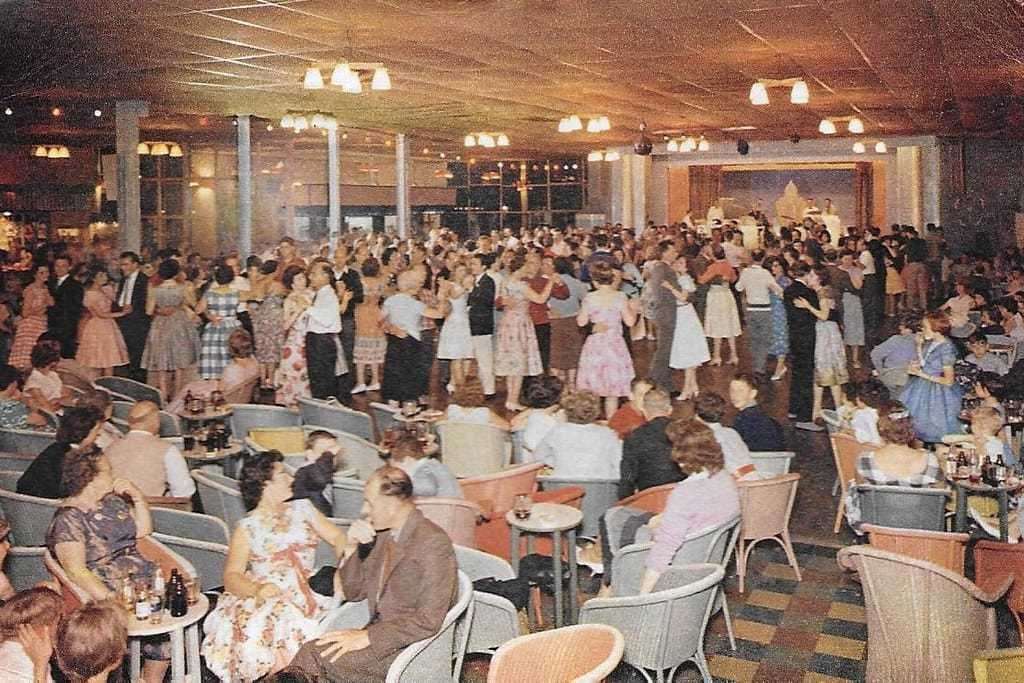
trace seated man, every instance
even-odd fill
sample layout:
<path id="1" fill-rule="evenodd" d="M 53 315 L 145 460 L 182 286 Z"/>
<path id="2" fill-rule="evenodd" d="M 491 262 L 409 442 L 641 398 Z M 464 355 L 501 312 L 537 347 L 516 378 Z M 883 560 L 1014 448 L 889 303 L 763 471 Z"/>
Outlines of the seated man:
<path id="1" fill-rule="evenodd" d="M 447 533 L 425 518 L 412 502 L 412 481 L 405 472 L 395 467 L 386 466 L 377 470 L 367 482 L 362 519 L 355 521 L 348 533 L 348 543 L 343 553 L 337 579 L 345 599 L 351 601 L 367 600 L 371 617 L 368 625 L 360 629 L 327 632 L 320 639 L 306 643 L 293 660 L 292 667 L 300 669 L 316 679 L 345 683 L 361 683 L 372 680 L 383 681 L 392 662 L 406 646 L 438 633 L 447 612 L 458 598 L 458 573 L 453 547 Z"/>
<path id="2" fill-rule="evenodd" d="M 671 457 L 671 445 L 666 434 L 666 428 L 670 422 L 673 409 L 670 397 L 660 389 L 650 389 L 642 398 L 642 413 L 647 422 L 638 427 L 625 437 L 622 449 L 623 454 L 620 466 L 620 482 L 618 488 L 618 498 L 623 499 L 637 491 L 659 485 L 681 481 L 685 477 Z"/>
<path id="3" fill-rule="evenodd" d="M 757 452 L 786 450 L 783 431 L 779 423 L 763 411 L 757 403 L 758 386 L 754 376 L 741 372 L 730 382 L 729 389 L 731 403 L 739 411 L 734 420 L 733 428 L 740 436 L 750 450 Z"/>
<path id="4" fill-rule="evenodd" d="M 174 497 L 190 497 L 195 491 L 195 484 L 189 473 L 188 466 L 179 449 L 171 443 L 159 438 L 160 423 L 158 406 L 150 401 L 139 401 L 132 406 L 128 416 L 129 432 L 122 438 L 112 444 L 104 451 L 111 464 L 114 477 L 127 479 L 137 486 L 146 497 L 159 497 L 167 495 Z"/>
<path id="5" fill-rule="evenodd" d="M 750 455 L 750 450 L 740 436 L 734 429 L 725 426 L 720 423 L 726 411 L 726 402 L 724 398 L 713 392 L 708 392 L 699 394 L 695 403 L 695 412 L 698 418 L 710 427 L 723 452 L 725 468 L 737 481 L 762 478 L 757 472 Z"/>
<path id="6" fill-rule="evenodd" d="M 19 479 L 16 487 L 17 493 L 55 500 L 64 496 L 61 485 L 62 470 L 65 457 L 69 452 L 92 445 L 101 433 L 104 421 L 102 415 L 92 408 L 72 407 L 65 410 L 56 433 L 56 441 L 48 446 L 38 454 Z"/>
<path id="7" fill-rule="evenodd" d="M 885 385 L 893 395 L 898 395 L 908 381 L 907 370 L 911 362 L 919 361 L 916 334 L 921 330 L 921 313 L 909 312 L 901 317 L 898 326 L 898 333 L 892 336 L 872 349 L 870 355 L 874 373 Z"/>
<path id="8" fill-rule="evenodd" d="M 975 332 L 967 339 L 967 344 L 970 354 L 966 356 L 965 361 L 976 366 L 982 371 L 995 373 L 999 375 L 1005 375 L 1010 371 L 1007 363 L 1003 358 L 990 352 L 990 345 L 987 336 L 979 332 Z"/>

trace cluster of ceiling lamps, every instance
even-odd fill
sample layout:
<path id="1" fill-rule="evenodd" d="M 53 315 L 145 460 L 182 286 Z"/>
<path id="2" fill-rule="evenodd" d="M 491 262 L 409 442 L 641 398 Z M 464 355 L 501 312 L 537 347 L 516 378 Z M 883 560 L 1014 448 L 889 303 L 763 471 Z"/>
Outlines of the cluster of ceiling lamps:
<path id="1" fill-rule="evenodd" d="M 368 72 L 372 70 L 373 74 L 370 83 L 370 90 L 383 91 L 390 90 L 392 86 L 388 69 L 381 64 L 352 64 L 344 62 L 337 64 L 333 69 L 329 81 L 330 85 L 340 87 L 343 93 L 358 94 L 363 92 L 361 72 Z M 310 67 L 306 70 L 303 82 L 303 88 L 307 90 L 319 90 L 325 88 L 325 81 L 319 67 Z"/>
<path id="2" fill-rule="evenodd" d="M 137 148 L 137 152 L 141 155 L 162 156 L 168 156 L 174 158 L 179 158 L 183 157 L 183 152 L 181 146 L 175 143 L 159 142 L 140 142 Z"/>
<path id="3" fill-rule="evenodd" d="M 574 114 L 560 119 L 557 129 L 559 133 L 570 133 L 582 130 L 584 129 L 581 116 Z M 588 117 L 586 128 L 586 132 L 591 133 L 598 133 L 610 130 L 611 125 L 608 117 L 604 115 Z"/>
<path id="4" fill-rule="evenodd" d="M 874 152 L 880 154 L 886 154 L 888 150 L 886 143 L 883 141 L 877 141 L 874 145 Z M 852 148 L 854 153 L 861 154 L 866 153 L 866 145 L 862 142 L 859 141 L 854 143 Z"/>
<path id="5" fill-rule="evenodd" d="M 620 153 L 614 150 L 606 151 L 601 151 L 599 150 L 590 152 L 587 157 L 587 162 L 592 162 L 605 161 L 610 162 L 619 161 L 621 158 Z"/>
<path id="6" fill-rule="evenodd" d="M 464 139 L 464 147 L 473 147 L 478 146 L 486 148 L 502 147 L 506 147 L 510 145 L 509 137 L 504 133 L 489 133 L 483 132 L 467 134 Z"/>
<path id="7" fill-rule="evenodd" d="M 281 128 L 291 128 L 297 133 L 310 129 L 331 130 L 337 130 L 339 125 L 336 117 L 332 114 L 316 111 L 306 112 L 288 111 L 280 121 Z"/>
<path id="8" fill-rule="evenodd" d="M 846 116 L 842 117 L 829 117 L 822 119 L 817 130 L 822 134 L 827 135 L 832 135 L 837 133 L 837 128 L 835 124 L 838 122 L 846 122 L 848 131 L 852 134 L 863 134 L 865 130 L 864 123 L 859 117 L 853 116 Z"/>
<path id="9" fill-rule="evenodd" d="M 70 158 L 70 152 L 68 147 L 64 146 L 58 146 L 40 145 L 34 147 L 31 153 L 33 157 L 53 159 L 65 159 Z"/>
<path id="10" fill-rule="evenodd" d="M 679 139 L 672 139 L 668 141 L 666 149 L 669 152 L 678 152 L 687 153 L 695 151 L 705 152 L 710 150 L 710 142 L 702 135 L 697 139 L 691 136 Z"/>
<path id="11" fill-rule="evenodd" d="M 770 104 L 768 88 L 785 87 L 790 87 L 790 103 L 801 105 L 809 103 L 809 90 L 806 82 L 801 78 L 790 78 L 788 79 L 760 79 L 751 86 L 749 97 L 751 104 L 758 106 L 762 106 Z"/>

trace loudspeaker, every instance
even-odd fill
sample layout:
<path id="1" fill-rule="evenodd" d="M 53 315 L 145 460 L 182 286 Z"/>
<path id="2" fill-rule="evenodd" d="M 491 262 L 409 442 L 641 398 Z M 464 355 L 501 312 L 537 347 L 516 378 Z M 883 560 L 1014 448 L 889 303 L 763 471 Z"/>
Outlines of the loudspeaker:
<path id="1" fill-rule="evenodd" d="M 750 147 L 749 143 L 743 139 L 739 139 L 737 143 L 737 152 L 741 155 L 746 155 L 749 153 Z"/>

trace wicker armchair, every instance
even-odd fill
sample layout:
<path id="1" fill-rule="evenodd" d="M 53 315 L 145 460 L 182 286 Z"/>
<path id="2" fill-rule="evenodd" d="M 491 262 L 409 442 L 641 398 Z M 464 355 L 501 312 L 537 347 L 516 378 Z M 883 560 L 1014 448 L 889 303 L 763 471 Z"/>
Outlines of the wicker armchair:
<path id="1" fill-rule="evenodd" d="M 601 624 L 582 624 L 522 636 L 506 643 L 498 649 L 491 661 L 487 679 L 488 683 L 508 683 L 514 681 L 529 681 L 533 683 L 596 683 L 605 679 L 616 667 L 623 657 L 624 636 L 615 628 Z"/>
<path id="2" fill-rule="evenodd" d="M 521 635 L 518 613 L 513 603 L 504 597 L 480 591 L 474 591 L 472 619 L 459 627 L 469 629 L 466 651 L 470 653 L 490 653 L 505 643 Z M 459 569 L 472 581 L 487 578 L 506 580 L 515 578 L 515 574 L 508 562 L 496 556 L 477 550 L 456 545 L 455 551 Z"/>
<path id="3" fill-rule="evenodd" d="M 897 528 L 864 524 L 862 528 L 869 536 L 871 547 L 908 556 L 917 559 L 933 563 L 957 574 L 963 575 L 966 544 L 969 540 L 969 534 Z"/>

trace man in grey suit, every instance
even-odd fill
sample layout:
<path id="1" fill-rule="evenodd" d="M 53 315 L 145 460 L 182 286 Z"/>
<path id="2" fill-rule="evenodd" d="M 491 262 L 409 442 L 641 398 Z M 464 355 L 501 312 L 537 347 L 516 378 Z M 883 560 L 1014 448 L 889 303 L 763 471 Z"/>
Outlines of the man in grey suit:
<path id="1" fill-rule="evenodd" d="M 656 349 L 651 359 L 648 371 L 648 375 L 660 389 L 670 394 L 675 393 L 672 372 L 669 365 L 676 319 L 676 298 L 663 283 L 675 291 L 679 291 L 676 273 L 672 270 L 672 265 L 679 255 L 679 251 L 672 240 L 664 240 L 657 245 L 659 260 L 653 263 L 646 285 L 649 299 L 652 303 L 656 333 Z"/>

